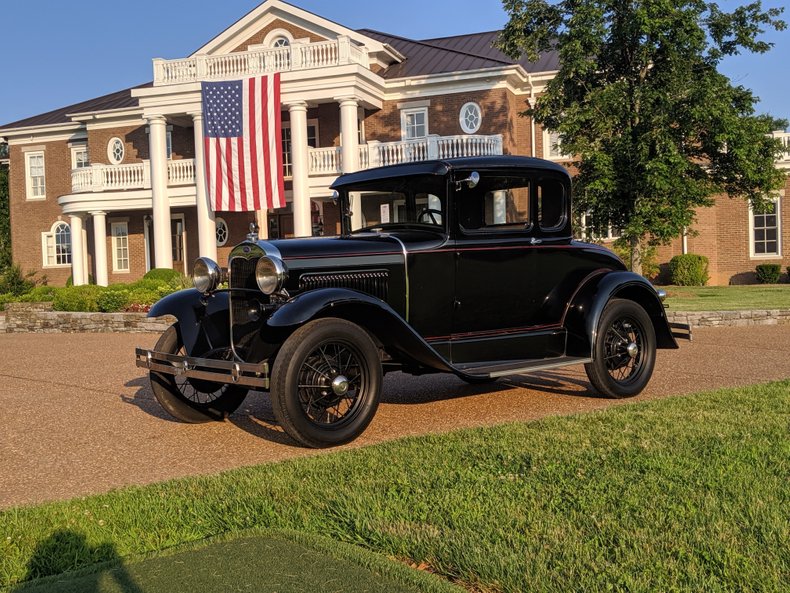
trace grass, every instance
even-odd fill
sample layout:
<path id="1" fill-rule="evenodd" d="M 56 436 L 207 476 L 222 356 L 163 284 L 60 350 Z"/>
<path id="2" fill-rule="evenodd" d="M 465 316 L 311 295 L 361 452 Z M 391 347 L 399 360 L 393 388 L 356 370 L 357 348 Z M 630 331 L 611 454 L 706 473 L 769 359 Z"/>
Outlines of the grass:
<path id="1" fill-rule="evenodd" d="M 697 311 L 767 309 L 790 309 L 790 284 L 780 285 L 718 286 L 692 287 L 669 286 L 662 287 L 668 294 L 666 301 L 670 311 Z"/>
<path id="2" fill-rule="evenodd" d="M 171 593 L 175 591 L 189 591 L 193 593 L 240 591 L 299 593 L 310 591 L 353 593 L 463 593 L 460 589 L 430 574 L 417 571 L 355 546 L 345 545 L 321 537 L 287 532 L 247 533 L 220 539 L 135 562 L 110 561 L 81 571 L 41 579 L 15 589 L 15 593 Z M 54 545 L 82 545 L 71 535 L 60 533 Z"/>
<path id="3" fill-rule="evenodd" d="M 283 529 L 324 536 L 427 568 L 452 581 L 478 591 L 785 591 L 790 572 L 790 380 L 761 386 L 726 390 L 619 407 L 602 412 L 408 439 L 362 449 L 231 471 L 217 476 L 185 479 L 40 506 L 11 509 L 0 513 L 0 583 L 10 587 L 24 580 L 75 569 L 118 557 L 129 558 L 248 529 Z M 47 562 L 33 562 L 52 535 L 64 530 L 79 536 L 86 545 L 43 555 Z"/>

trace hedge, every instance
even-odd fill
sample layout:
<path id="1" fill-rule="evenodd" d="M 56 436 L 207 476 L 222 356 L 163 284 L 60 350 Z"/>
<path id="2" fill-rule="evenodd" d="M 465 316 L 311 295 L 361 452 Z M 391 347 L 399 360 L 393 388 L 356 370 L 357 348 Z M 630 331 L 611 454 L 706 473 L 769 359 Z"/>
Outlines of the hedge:
<path id="1" fill-rule="evenodd" d="M 684 254 L 675 256 L 671 259 L 669 264 L 671 277 L 671 283 L 678 286 L 705 286 L 709 278 L 708 269 L 709 261 L 707 257 L 695 254 Z"/>

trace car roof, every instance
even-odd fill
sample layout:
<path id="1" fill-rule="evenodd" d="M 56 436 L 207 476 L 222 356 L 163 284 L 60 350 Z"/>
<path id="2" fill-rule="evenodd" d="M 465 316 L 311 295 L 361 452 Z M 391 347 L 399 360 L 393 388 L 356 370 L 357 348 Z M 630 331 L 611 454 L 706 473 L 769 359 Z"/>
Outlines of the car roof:
<path id="1" fill-rule="evenodd" d="M 329 187 L 333 189 L 339 189 L 347 186 L 370 182 L 378 180 L 417 175 L 432 175 L 443 176 L 457 169 L 467 170 L 472 169 L 486 170 L 505 169 L 528 169 L 532 171 L 542 170 L 556 172 L 570 178 L 568 171 L 562 166 L 553 162 L 532 157 L 503 155 L 501 156 L 486 156 L 433 160 L 399 164 L 369 169 L 342 175 Z"/>

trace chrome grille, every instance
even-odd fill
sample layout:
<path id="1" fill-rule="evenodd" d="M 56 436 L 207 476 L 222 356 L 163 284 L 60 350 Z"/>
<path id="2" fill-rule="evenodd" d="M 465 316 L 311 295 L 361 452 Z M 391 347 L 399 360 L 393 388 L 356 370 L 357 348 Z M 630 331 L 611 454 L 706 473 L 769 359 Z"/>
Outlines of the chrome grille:
<path id="1" fill-rule="evenodd" d="M 230 270 L 229 285 L 231 289 L 237 288 L 252 289 L 257 289 L 257 285 L 255 277 L 255 269 L 259 258 L 250 258 L 236 257 L 231 260 L 230 265 Z"/>
<path id="2" fill-rule="evenodd" d="M 387 301 L 388 289 L 388 272 L 384 270 L 371 270 L 373 271 L 357 272 L 319 273 L 304 274 L 300 277 L 299 286 L 300 291 L 322 288 L 346 288 L 360 291 Z"/>

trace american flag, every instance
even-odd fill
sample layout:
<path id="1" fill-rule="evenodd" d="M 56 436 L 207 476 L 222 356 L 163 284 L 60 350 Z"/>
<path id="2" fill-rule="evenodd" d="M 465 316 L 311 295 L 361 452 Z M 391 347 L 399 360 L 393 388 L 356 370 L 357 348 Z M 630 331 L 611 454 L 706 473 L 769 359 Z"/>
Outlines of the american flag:
<path id="1" fill-rule="evenodd" d="M 280 88 L 280 74 L 276 74 L 238 81 L 202 82 L 202 98 L 205 124 L 204 135 L 206 181 L 212 207 L 215 211 L 251 211 L 285 207 L 282 155 Z"/>

